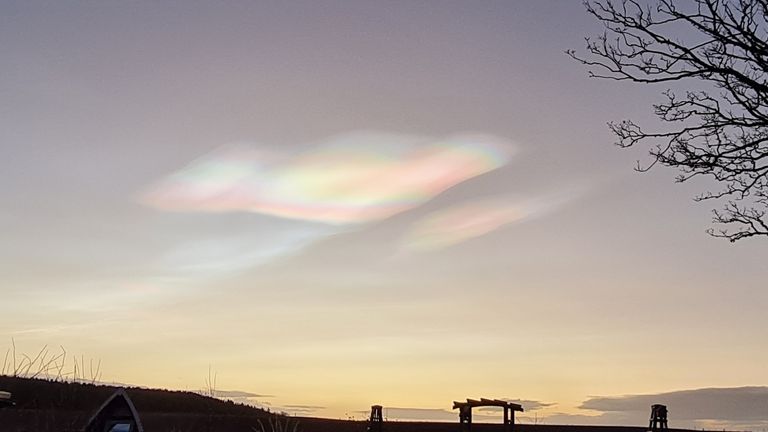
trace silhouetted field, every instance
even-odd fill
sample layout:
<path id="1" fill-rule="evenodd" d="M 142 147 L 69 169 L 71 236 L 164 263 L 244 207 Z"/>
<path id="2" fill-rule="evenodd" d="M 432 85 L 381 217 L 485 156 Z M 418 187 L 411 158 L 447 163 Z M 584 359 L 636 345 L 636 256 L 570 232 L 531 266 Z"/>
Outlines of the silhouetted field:
<path id="1" fill-rule="evenodd" d="M 0 376 L 0 389 L 12 392 L 16 407 L 0 409 L 0 432 L 20 432 L 77 431 L 81 429 L 93 413 L 117 388 L 110 386 Z M 252 426 L 257 426 L 259 418 L 264 421 L 273 415 L 263 410 L 250 406 L 212 398 L 191 392 L 136 388 L 126 388 L 140 415 L 146 431 L 173 432 L 189 431 L 194 432 L 253 431 Z"/>
<path id="2" fill-rule="evenodd" d="M 294 423 L 298 422 L 297 432 L 365 432 L 367 423 L 363 421 L 336 420 L 304 417 L 283 417 L 251 406 L 215 399 L 191 392 L 136 388 L 126 388 L 139 413 L 146 432 L 259 432 L 259 419 L 269 432 L 268 418 L 278 418 L 284 423 L 290 419 L 290 432 Z M 93 412 L 116 390 L 113 386 L 61 382 L 33 379 L 0 376 L 0 389 L 12 392 L 17 406 L 0 410 L 0 432 L 74 432 L 81 430 Z M 515 427 L 516 432 L 646 432 L 645 427 L 528 425 L 520 424 Z M 459 423 L 417 422 L 397 422 L 384 423 L 384 432 L 459 432 Z M 500 424 L 473 424 L 473 432 L 502 432 L 504 427 Z"/>
<path id="3" fill-rule="evenodd" d="M 647 432 L 647 427 L 597 426 L 546 425 L 538 425 L 518 424 L 514 426 L 516 432 Z M 338 420 L 333 420 L 309 418 L 300 418 L 300 425 L 305 426 L 302 430 L 306 432 L 360 432 L 365 430 L 367 423 Z M 442 422 L 416 422 L 394 421 L 384 423 L 384 432 L 460 432 L 458 421 L 450 423 Z M 502 424 L 480 423 L 473 423 L 472 432 L 501 432 L 505 429 Z M 669 429 L 670 432 L 691 432 L 683 429 Z"/>

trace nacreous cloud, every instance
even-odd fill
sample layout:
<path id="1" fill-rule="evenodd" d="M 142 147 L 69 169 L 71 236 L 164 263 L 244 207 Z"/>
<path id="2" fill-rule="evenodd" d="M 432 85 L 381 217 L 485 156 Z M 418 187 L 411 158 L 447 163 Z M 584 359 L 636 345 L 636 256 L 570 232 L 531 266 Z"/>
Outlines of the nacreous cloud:
<path id="1" fill-rule="evenodd" d="M 401 250 L 408 252 L 423 252 L 445 248 L 482 236 L 508 225 L 532 218 L 540 217 L 562 206 L 580 193 L 574 189 L 564 190 L 559 193 L 544 195 L 535 198 L 522 200 L 506 196 L 497 196 L 460 203 L 428 213 L 416 222 L 407 230 L 400 243 Z"/>
<path id="2" fill-rule="evenodd" d="M 509 161 L 513 148 L 510 143 L 496 137 L 485 135 L 460 135 L 439 139 L 407 135 L 364 132 L 357 132 L 337 136 L 293 153 L 260 147 L 241 145 L 222 148 L 192 163 L 162 180 L 140 198 L 143 203 L 161 210 L 201 212 L 253 212 L 288 218 L 334 224 L 350 224 L 381 220 L 419 205 L 451 187 L 478 175 L 497 169 Z"/>
<path id="3" fill-rule="evenodd" d="M 456 205 L 430 213 L 413 224 L 402 241 L 402 248 L 408 251 L 425 251 L 445 248 L 491 232 L 503 226 L 520 220 L 526 216 L 529 210 L 525 207 L 497 199 L 469 202 Z"/>

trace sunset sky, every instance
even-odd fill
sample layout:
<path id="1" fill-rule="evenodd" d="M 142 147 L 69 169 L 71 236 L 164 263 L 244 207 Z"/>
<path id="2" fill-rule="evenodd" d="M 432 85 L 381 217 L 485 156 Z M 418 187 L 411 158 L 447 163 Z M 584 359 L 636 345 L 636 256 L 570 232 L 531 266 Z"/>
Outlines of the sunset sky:
<path id="1" fill-rule="evenodd" d="M 451 401 L 479 397 L 523 400 L 522 422 L 646 425 L 651 402 L 669 403 L 671 427 L 768 428 L 768 240 L 729 242 L 707 236 L 712 205 L 691 200 L 711 185 L 705 181 L 674 184 L 674 171 L 659 168 L 643 175 L 632 170 L 637 160 L 647 161 L 646 149 L 618 150 L 605 122 L 627 118 L 653 126 L 652 105 L 665 88 L 589 79 L 586 70 L 563 53 L 567 49 L 583 49 L 585 36 L 600 33 L 600 26 L 576 0 L 293 1 L 0 2 L 0 356 L 15 342 L 18 352 L 35 353 L 45 345 L 102 362 L 102 381 L 187 390 L 203 389 L 210 365 L 222 395 L 292 413 L 335 418 L 364 417 L 371 404 L 384 404 L 387 417 L 456 420 Z"/>

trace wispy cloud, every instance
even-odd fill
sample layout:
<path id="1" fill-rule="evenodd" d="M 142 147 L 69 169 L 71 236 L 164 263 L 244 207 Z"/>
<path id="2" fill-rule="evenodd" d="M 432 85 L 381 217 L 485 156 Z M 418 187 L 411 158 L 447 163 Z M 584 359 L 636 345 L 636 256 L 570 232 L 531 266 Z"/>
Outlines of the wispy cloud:
<path id="1" fill-rule="evenodd" d="M 227 400 L 264 409 L 273 409 L 270 402 L 263 400 L 265 399 L 274 398 L 274 395 L 253 393 L 253 392 L 238 390 L 215 390 L 215 397 L 220 399 Z M 205 395 L 209 394 L 207 390 L 199 390 L 198 393 Z"/>
<path id="2" fill-rule="evenodd" d="M 259 394 L 245 391 L 235 390 L 216 390 L 215 392 L 217 397 L 224 398 L 267 398 L 274 397 L 271 395 L 263 394 Z"/>
<path id="3" fill-rule="evenodd" d="M 302 404 L 292 404 L 280 405 L 264 399 L 271 399 L 276 397 L 274 395 L 266 394 L 260 394 L 247 391 L 237 390 L 215 390 L 215 396 L 220 399 L 229 400 L 234 402 L 269 410 L 273 412 L 285 413 L 291 415 L 311 415 L 326 410 L 325 406 Z M 197 393 L 204 394 L 208 394 L 207 390 L 201 390 Z"/>
<path id="4" fill-rule="evenodd" d="M 641 395 L 630 395 L 614 397 L 594 397 L 583 402 L 579 408 L 603 412 L 648 412 L 651 404 L 658 403 L 668 405 L 671 417 L 676 419 L 695 420 L 711 419 L 716 420 L 761 420 L 768 421 L 768 387 L 738 387 L 736 388 L 710 388 Z"/>
<path id="5" fill-rule="evenodd" d="M 193 238 L 179 243 L 168 250 L 158 261 L 159 267 L 171 275 L 187 277 L 199 281 L 207 278 L 234 274 L 268 262 L 274 258 L 289 255 L 320 239 L 326 238 L 340 231 L 339 228 L 322 224 L 293 222 L 288 225 L 271 221 L 254 221 L 265 226 L 258 229 L 246 229 L 241 225 L 234 226 L 241 230 L 235 233 L 233 229 L 223 228 L 218 236 L 212 236 Z"/>
<path id="6" fill-rule="evenodd" d="M 642 424 L 647 423 L 651 405 L 655 403 L 666 404 L 669 409 L 670 424 L 680 426 L 702 428 L 714 427 L 720 429 L 742 430 L 747 429 L 763 429 L 768 427 L 768 387 L 709 388 L 652 394 L 615 396 L 611 397 L 592 397 L 581 404 L 578 408 L 600 413 L 596 416 L 584 417 L 594 424 Z"/>
<path id="7" fill-rule="evenodd" d="M 453 186 L 481 174 L 497 169 L 508 162 L 514 147 L 501 138 L 485 135 L 459 135 L 441 138 L 374 132 L 354 132 L 333 137 L 320 143 L 304 146 L 301 151 L 288 152 L 251 145 L 239 145 L 224 147 L 191 163 L 187 167 L 167 176 L 139 197 L 144 204 L 161 210 L 196 212 L 252 212 L 294 219 L 335 224 L 352 224 L 380 220 L 415 207 Z"/>
<path id="8" fill-rule="evenodd" d="M 540 401 L 532 400 L 514 399 L 506 398 L 502 398 L 502 400 L 509 402 L 518 404 L 522 406 L 526 412 L 539 410 L 556 405 L 555 403 L 548 403 Z M 480 407 L 477 411 L 481 411 L 492 412 L 501 411 L 501 407 Z"/>
<path id="9" fill-rule="evenodd" d="M 302 409 L 311 410 L 321 410 L 327 408 L 323 406 L 311 405 L 291 404 L 288 405 L 285 405 L 286 408 Z"/>
<path id="10" fill-rule="evenodd" d="M 491 232 L 503 226 L 522 219 L 526 216 L 527 209 L 520 206 L 500 200 L 484 200 L 464 203 L 438 210 L 427 215 L 413 224 L 402 240 L 402 247 L 409 251 L 425 251 L 445 248 Z"/>
<path id="11" fill-rule="evenodd" d="M 422 408 L 400 407 L 383 407 L 383 413 L 384 417 L 389 420 L 401 420 L 424 421 L 430 420 L 433 421 L 452 421 L 458 419 L 458 414 L 456 412 L 444 409 L 434 408 Z M 370 413 L 367 411 L 359 411 L 359 413 L 364 415 Z"/>
<path id="12" fill-rule="evenodd" d="M 276 410 L 292 415 L 310 415 L 315 414 L 326 409 L 325 406 L 312 405 L 292 404 L 287 405 L 283 405 Z"/>
<path id="13" fill-rule="evenodd" d="M 575 193 L 560 193 L 529 199 L 524 199 L 507 196 L 499 196 L 463 202 L 437 210 L 427 214 L 413 224 L 401 240 L 401 249 L 405 251 L 422 252 L 445 248 L 488 234 L 505 226 L 543 215 L 572 199 Z"/>

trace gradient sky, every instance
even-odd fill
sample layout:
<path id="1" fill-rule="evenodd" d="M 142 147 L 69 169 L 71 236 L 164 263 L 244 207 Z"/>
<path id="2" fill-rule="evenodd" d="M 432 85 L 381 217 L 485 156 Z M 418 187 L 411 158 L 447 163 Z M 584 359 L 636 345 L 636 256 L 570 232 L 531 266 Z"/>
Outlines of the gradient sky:
<path id="1" fill-rule="evenodd" d="M 177 389 L 203 388 L 210 364 L 221 390 L 239 390 L 230 395 L 291 412 L 330 417 L 362 416 L 372 403 L 384 404 L 390 418 L 455 418 L 450 401 L 470 397 L 521 399 L 529 409 L 522 421 L 644 424 L 650 400 L 669 400 L 672 427 L 736 425 L 753 428 L 768 426 L 768 308 L 766 240 L 746 240 L 733 244 L 706 236 L 711 206 L 691 201 L 708 183 L 673 184 L 674 171 L 659 169 L 644 175 L 631 170 L 644 149 L 617 150 L 605 122 L 627 118 L 653 125 L 651 105 L 665 89 L 594 80 L 562 51 L 583 48 L 583 37 L 600 31 L 578 1 L 306 1 L 284 2 L 66 2 L 2 1 L 0 7 L 0 347 L 35 353 L 45 344 L 102 361 L 103 380 Z M 708 415 L 681 408 L 701 399 L 731 409 L 744 399 L 753 411 L 726 410 Z M 717 387 L 724 391 L 678 392 Z"/>

